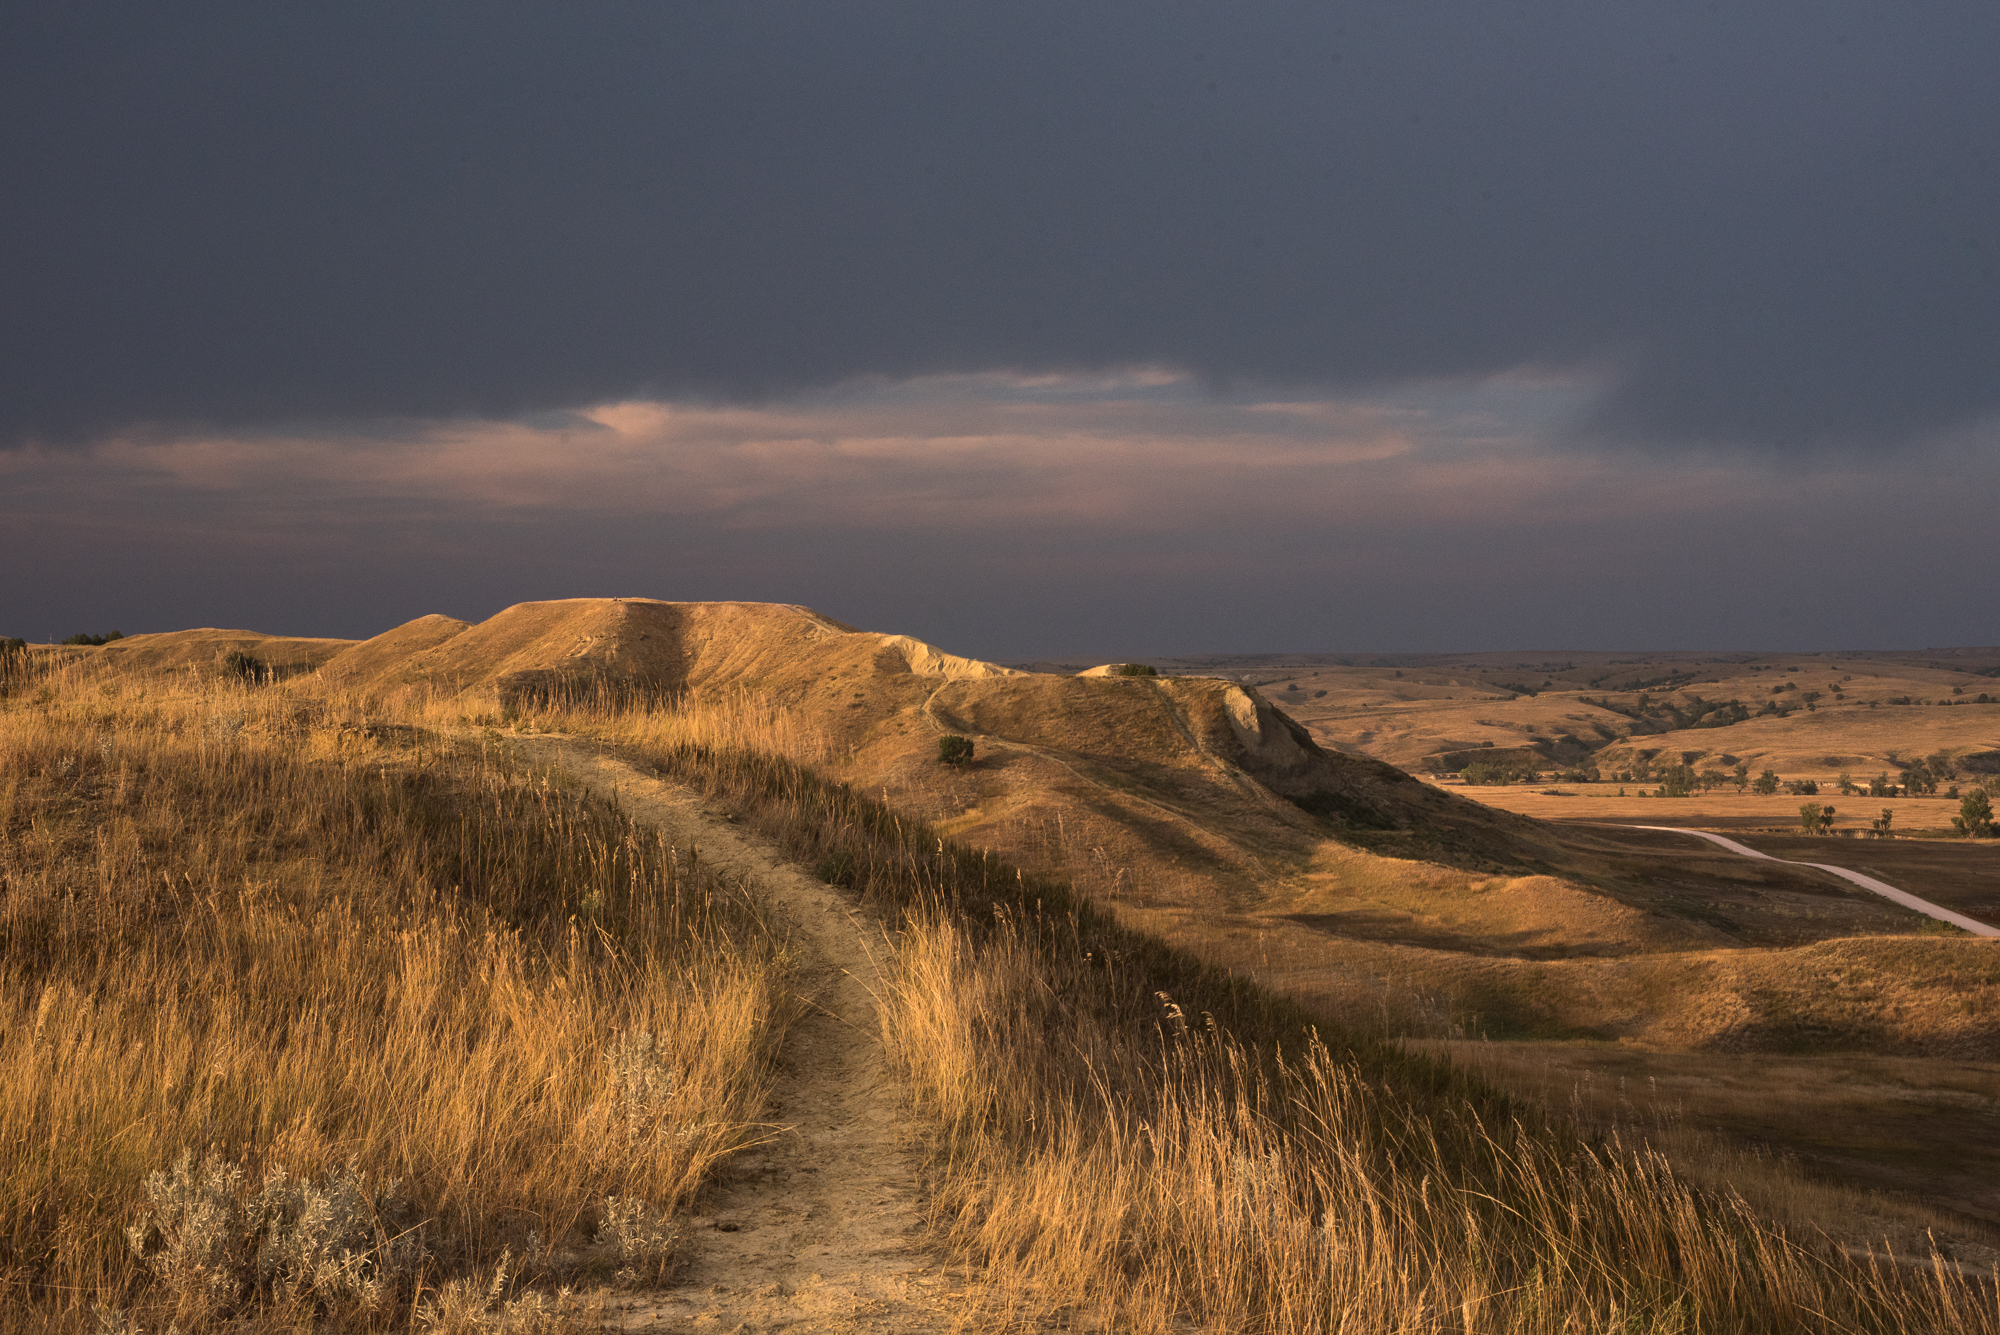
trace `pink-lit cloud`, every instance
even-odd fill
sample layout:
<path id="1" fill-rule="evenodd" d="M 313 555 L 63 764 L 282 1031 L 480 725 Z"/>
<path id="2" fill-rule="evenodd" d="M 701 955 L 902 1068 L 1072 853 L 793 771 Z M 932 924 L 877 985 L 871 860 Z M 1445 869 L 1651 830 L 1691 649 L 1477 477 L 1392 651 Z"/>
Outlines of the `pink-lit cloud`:
<path id="1" fill-rule="evenodd" d="M 282 514 L 308 508 L 325 515 L 387 503 L 433 510 L 688 516 L 728 528 L 1080 526 L 1198 529 L 1215 524 L 1541 523 L 1583 506 L 1628 505 L 1647 511 L 1700 510 L 1770 485 L 1753 465 L 1681 457 L 1645 463 L 1554 449 L 1536 429 L 1473 399 L 1444 407 L 1380 400 L 1210 400 L 1170 373 L 1147 371 L 1112 377 L 941 377 L 864 385 L 809 401 L 750 407 L 647 401 L 610 402 L 540 423 L 469 421 L 392 424 L 367 433 L 303 431 L 180 437 L 118 436 L 85 451 L 22 451 L 0 456 L 0 470 L 17 500 L 39 495 L 42 508 L 96 494 L 162 500 L 177 495 Z M 1524 380 L 1507 389 L 1564 404 L 1578 397 L 1574 384 Z"/>
<path id="2" fill-rule="evenodd" d="M 836 392 L 749 407 L 634 399 L 521 421 L 457 420 L 205 435 L 122 434 L 81 449 L 0 451 L 0 552 L 27 588 L 89 582 L 133 603 L 136 626 L 152 607 L 194 599 L 204 621 L 368 633 L 425 611 L 481 616 L 522 598 L 611 592 L 812 602 L 845 619 L 908 630 L 988 656 L 1097 647 L 1108 653 L 1214 646 L 1770 643 L 1771 627 L 1812 624 L 1812 639 L 1837 642 L 1858 600 L 1915 619 L 1954 616 L 1950 580 L 1911 584 L 1905 543 L 1883 564 L 1880 533 L 1954 532 L 2000 503 L 2000 473 L 1986 437 L 1940 442 L 1922 465 L 1676 453 L 1641 457 L 1566 445 L 1595 387 L 1564 378 L 1527 376 L 1415 387 L 1396 397 L 1227 399 L 1162 371 L 1109 376 L 966 376 L 856 382 Z M 1984 552 L 1952 553 L 1940 570 L 1981 569 Z"/>

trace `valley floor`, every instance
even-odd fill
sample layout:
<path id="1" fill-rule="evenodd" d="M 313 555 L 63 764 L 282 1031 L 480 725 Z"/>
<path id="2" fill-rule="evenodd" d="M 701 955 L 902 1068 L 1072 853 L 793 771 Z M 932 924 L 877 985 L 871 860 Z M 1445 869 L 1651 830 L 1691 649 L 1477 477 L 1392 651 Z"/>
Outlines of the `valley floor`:
<path id="1" fill-rule="evenodd" d="M 1753 829 L 1798 830 L 1801 804 L 1813 802 L 1836 807 L 1835 836 L 1867 839 L 1872 824 L 1885 808 L 1894 813 L 1892 828 L 1897 832 L 1946 833 L 1960 810 L 1959 799 L 1946 797 L 1874 798 L 1862 795 L 1843 796 L 1824 787 L 1818 795 L 1759 795 L 1720 791 L 1683 798 L 1659 798 L 1641 795 L 1647 785 L 1606 783 L 1467 786 L 1455 782 L 1443 785 L 1450 791 L 1490 806 L 1547 821 L 1582 820 L 1688 826 L 1720 830 Z"/>

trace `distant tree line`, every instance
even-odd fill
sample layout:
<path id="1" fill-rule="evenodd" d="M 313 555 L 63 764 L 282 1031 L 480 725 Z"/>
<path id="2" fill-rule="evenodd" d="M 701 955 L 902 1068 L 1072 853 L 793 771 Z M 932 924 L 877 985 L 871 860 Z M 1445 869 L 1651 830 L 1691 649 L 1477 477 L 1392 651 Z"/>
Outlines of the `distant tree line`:
<path id="1" fill-rule="evenodd" d="M 1710 701 L 1695 693 L 1682 700 L 1654 699 L 1649 692 L 1641 691 L 1637 699 L 1629 703 L 1612 700 L 1608 697 L 1593 698 L 1579 695 L 1580 701 L 1633 720 L 1647 730 L 1669 731 L 1732 726 L 1758 716 L 1738 699 Z M 1792 711 L 1768 702 L 1761 714 L 1782 716 Z"/>
<path id="2" fill-rule="evenodd" d="M 1547 781 L 1570 783 L 1591 783 L 1600 781 L 1600 771 L 1595 765 L 1566 767 L 1546 772 L 1529 761 L 1503 758 L 1490 761 L 1473 761 L 1464 765 L 1457 773 L 1467 785 L 1496 786 L 1519 783 L 1529 784 Z"/>
<path id="3" fill-rule="evenodd" d="M 1639 691 L 1659 687 L 1672 690 L 1691 684 L 1700 679 L 1701 673 L 1689 670 L 1679 670 L 1648 678 L 1637 678 L 1617 688 L 1626 691 Z M 1606 673 L 1589 681 L 1589 688 L 1596 688 L 1616 673 Z"/>
<path id="4" fill-rule="evenodd" d="M 1501 759 L 1489 762 L 1475 761 L 1467 764 L 1459 771 L 1463 782 L 1470 785 L 1493 786 L 1520 782 L 1529 783 L 1539 781 L 1539 771 L 1525 762 Z"/>

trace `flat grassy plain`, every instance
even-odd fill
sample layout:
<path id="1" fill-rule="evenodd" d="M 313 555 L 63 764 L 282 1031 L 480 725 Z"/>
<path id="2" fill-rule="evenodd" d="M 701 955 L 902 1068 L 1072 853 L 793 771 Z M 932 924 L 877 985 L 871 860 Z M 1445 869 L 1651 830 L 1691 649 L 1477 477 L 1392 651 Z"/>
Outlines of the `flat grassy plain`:
<path id="1" fill-rule="evenodd" d="M 1491 785 L 1460 784 L 1454 781 L 1444 786 L 1472 800 L 1546 821 L 1584 821 L 1695 827 L 1733 835 L 1737 831 L 1798 831 L 1800 806 L 1809 802 L 1835 807 L 1834 834 L 1871 843 L 1872 824 L 1885 808 L 1893 813 L 1893 832 L 1951 833 L 1951 818 L 1960 812 L 1960 799 L 1940 796 L 1872 798 L 1864 794 L 1844 796 L 1826 786 L 1817 795 L 1764 795 L 1720 791 L 1681 798 L 1641 797 L 1639 789 L 1658 785 L 1616 782 Z M 1849 854 L 1859 845 L 1842 842 L 1840 852 Z"/>
<path id="2" fill-rule="evenodd" d="M 1959 837 L 1949 822 L 1961 810 L 1958 799 L 1922 798 L 1763 797 L 1713 794 L 1679 799 L 1617 797 L 1615 785 L 1565 784 L 1551 792 L 1519 787 L 1469 787 L 1461 790 L 1478 801 L 1556 824 L 1577 847 L 1624 848 L 1635 858 L 1674 859 L 1717 875 L 1727 874 L 1731 854 L 1638 826 L 1665 826 L 1713 831 L 1771 856 L 1797 862 L 1834 864 L 1869 874 L 1927 900 L 2000 926 L 2000 840 Z M 1768 877 L 1791 875 L 1806 895 L 1833 889 L 1852 902 L 1855 929 L 1893 909 L 1871 914 L 1865 900 L 1810 873 L 1785 873 L 1772 868 Z M 1797 824 L 1801 803 L 1822 803 L 1837 808 L 1831 835 L 1806 835 Z M 1892 811 L 1894 838 L 1877 838 L 1871 824 L 1883 808 Z M 1705 895 L 1720 905 L 1729 895 Z"/>
<path id="3" fill-rule="evenodd" d="M 1954 837 L 1860 841 L 1835 845 L 1803 835 L 1747 833 L 1738 841 L 1779 858 L 1835 864 L 1866 873 L 1984 922 L 2000 925 L 2000 841 L 1959 839 Z"/>

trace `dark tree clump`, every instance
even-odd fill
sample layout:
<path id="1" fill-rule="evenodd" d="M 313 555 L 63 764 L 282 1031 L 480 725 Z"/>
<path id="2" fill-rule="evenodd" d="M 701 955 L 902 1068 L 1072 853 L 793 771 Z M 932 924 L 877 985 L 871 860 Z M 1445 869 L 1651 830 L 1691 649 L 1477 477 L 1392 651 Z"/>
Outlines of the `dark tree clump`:
<path id="1" fill-rule="evenodd" d="M 232 675 L 253 683 L 268 680 L 271 675 L 268 665 L 262 660 L 244 651 L 234 649 L 222 658 L 221 667 L 225 675 Z"/>
<path id="2" fill-rule="evenodd" d="M 1953 824 L 1960 833 L 1968 837 L 1986 838 L 1995 835 L 1994 813 L 1990 796 L 1981 788 L 1962 798 L 1960 815 L 1953 818 Z"/>

